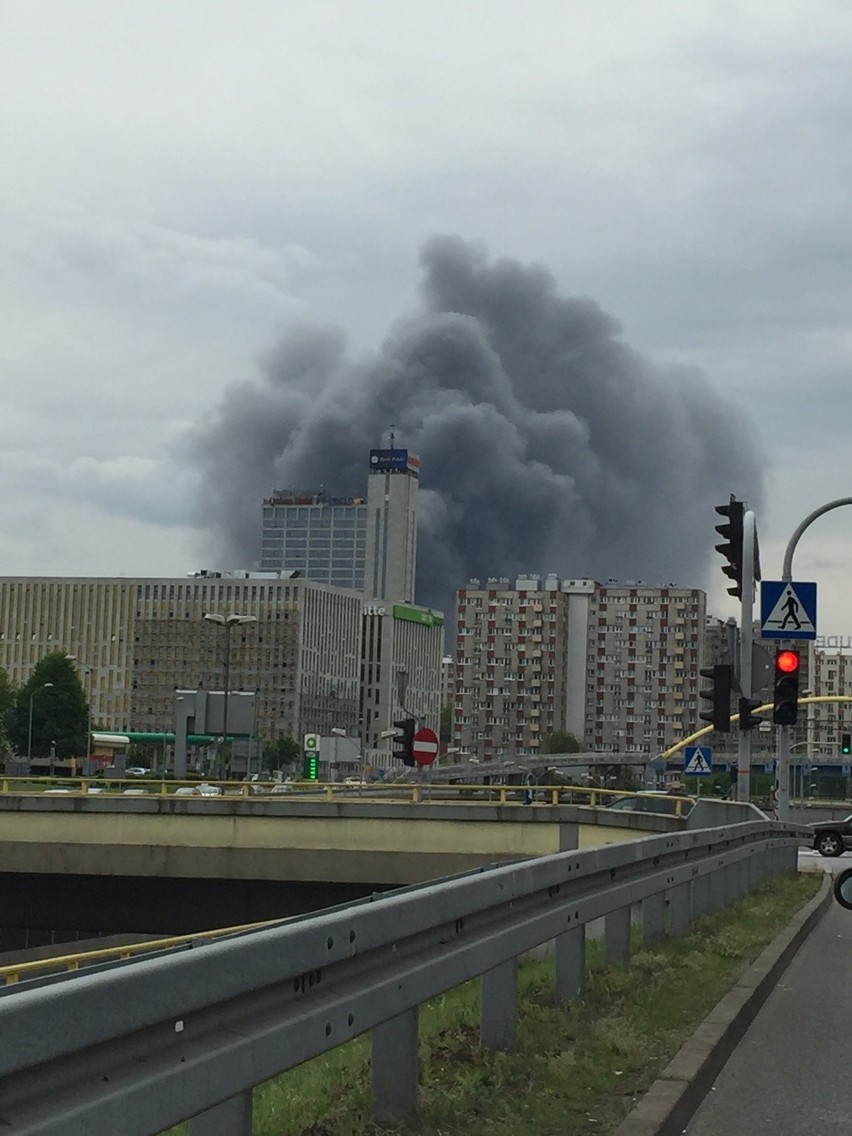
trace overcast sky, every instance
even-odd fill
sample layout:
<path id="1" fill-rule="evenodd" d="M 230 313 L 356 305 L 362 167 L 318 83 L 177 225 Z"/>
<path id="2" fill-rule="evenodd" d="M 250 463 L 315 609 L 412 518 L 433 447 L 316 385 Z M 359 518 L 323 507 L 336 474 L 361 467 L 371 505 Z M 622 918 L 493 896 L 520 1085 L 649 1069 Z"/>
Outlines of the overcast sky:
<path id="1" fill-rule="evenodd" d="M 607 359 L 614 339 L 667 411 L 642 422 L 636 468 L 659 482 L 658 460 L 676 450 L 670 481 L 684 487 L 672 517 L 671 561 L 680 584 L 707 587 L 715 614 L 731 615 L 714 543 L 713 493 L 755 495 L 765 578 L 778 579 L 789 534 L 812 509 L 849 493 L 852 326 L 850 255 L 852 8 L 843 0 L 748 0 L 537 1 L 245 0 L 5 0 L 0 7 L 0 334 L 4 406 L 0 421 L 0 574 L 181 575 L 230 555 L 226 537 L 201 517 L 247 440 L 226 431 L 235 394 L 290 383 L 293 370 L 274 362 L 311 328 L 334 349 L 338 384 L 385 368 L 413 343 L 459 311 L 463 335 L 490 359 L 489 381 L 512 398 L 501 419 L 521 441 L 515 461 L 533 467 L 535 375 L 521 376 L 494 315 L 484 318 L 475 288 L 459 298 L 425 248 L 464 248 L 483 268 L 486 285 L 508 260 L 521 284 L 545 280 L 538 299 L 551 315 L 579 297 L 595 301 Z M 852 609 L 846 594 L 852 559 L 852 511 L 842 508 L 809 529 L 794 560 L 794 578 L 819 582 L 821 633 L 852 635 Z M 594 560 L 594 574 L 625 579 L 644 567 L 623 546 L 609 569 Z M 582 575 L 583 561 L 535 563 L 534 542 L 522 567 Z M 422 449 L 424 490 L 430 487 L 428 432 L 418 431 L 409 406 L 408 431 Z M 576 438 L 598 434 L 566 395 Z M 701 434 L 702 407 L 708 407 L 708 435 L 727 438 L 728 455 Z M 272 452 L 256 476 L 293 467 Z M 684 498 L 694 494 L 700 522 L 684 520 Z M 321 374 L 315 392 L 345 396 Z M 627 422 L 621 412 L 613 438 L 623 450 Z M 249 515 L 259 499 L 229 502 Z M 694 445 L 694 477 L 683 478 Z"/>

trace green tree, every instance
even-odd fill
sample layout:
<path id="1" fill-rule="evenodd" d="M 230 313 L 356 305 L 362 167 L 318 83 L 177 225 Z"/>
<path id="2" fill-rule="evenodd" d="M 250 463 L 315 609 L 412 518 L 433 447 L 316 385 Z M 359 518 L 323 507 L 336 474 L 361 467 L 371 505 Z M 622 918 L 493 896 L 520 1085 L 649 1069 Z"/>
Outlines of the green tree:
<path id="1" fill-rule="evenodd" d="M 36 665 L 28 681 L 16 694 L 12 725 L 9 731 L 10 739 L 17 752 L 22 755 L 27 754 L 30 712 L 32 706 L 32 756 L 37 757 L 48 757 L 55 742 L 57 759 L 63 760 L 85 754 L 88 723 L 88 707 L 83 688 L 73 661 L 66 658 L 62 651 L 46 654 Z"/>
<path id="2" fill-rule="evenodd" d="M 263 760 L 264 768 L 271 770 L 276 770 L 295 765 L 302 759 L 302 749 L 298 742 L 290 736 L 286 735 L 264 743 L 263 750 Z"/>
<path id="3" fill-rule="evenodd" d="M 556 754 L 578 753 L 582 751 L 581 744 L 574 735 L 566 731 L 555 731 L 543 739 L 540 749 L 540 753 Z"/>
<path id="4" fill-rule="evenodd" d="M 442 708 L 440 716 L 439 739 L 443 746 L 448 746 L 452 739 L 453 709 L 452 704 L 447 704 Z"/>
<path id="5" fill-rule="evenodd" d="M 9 727 L 13 718 L 16 696 L 16 692 L 5 670 L 0 669 L 0 762 L 13 755 L 13 751 L 9 735 Z"/>

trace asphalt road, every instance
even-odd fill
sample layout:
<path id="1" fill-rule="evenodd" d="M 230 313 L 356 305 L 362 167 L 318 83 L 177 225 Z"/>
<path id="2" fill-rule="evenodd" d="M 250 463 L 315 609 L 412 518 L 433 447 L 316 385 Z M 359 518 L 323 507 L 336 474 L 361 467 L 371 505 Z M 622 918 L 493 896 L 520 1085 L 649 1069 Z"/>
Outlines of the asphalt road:
<path id="1" fill-rule="evenodd" d="M 852 1041 L 852 914 L 833 902 L 776 986 L 685 1131 L 688 1136 L 803 1136 L 848 1136 L 852 1130 L 852 1078 L 850 1074 L 850 1045 Z M 836 872 L 852 867 L 852 853 L 828 860 L 811 851 L 801 851 L 800 868 Z"/>

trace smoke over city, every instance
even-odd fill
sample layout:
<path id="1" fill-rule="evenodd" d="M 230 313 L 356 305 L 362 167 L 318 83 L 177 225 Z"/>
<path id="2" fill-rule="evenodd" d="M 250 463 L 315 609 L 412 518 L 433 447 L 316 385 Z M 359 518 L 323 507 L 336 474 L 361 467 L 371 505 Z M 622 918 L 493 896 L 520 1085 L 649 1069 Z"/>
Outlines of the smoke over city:
<path id="1" fill-rule="evenodd" d="M 762 493 L 758 459 L 739 412 L 693 370 L 661 368 L 624 344 L 618 324 L 591 299 L 562 297 L 548 269 L 489 257 L 484 247 L 455 237 L 436 236 L 421 251 L 423 278 L 419 310 L 397 322 L 372 358 L 352 362 L 339 329 L 305 328 L 289 332 L 263 359 L 258 377 L 230 388 L 214 416 L 195 431 L 192 448 L 203 475 L 202 517 L 221 567 L 253 567 L 260 559 L 261 500 L 276 488 L 324 488 L 330 494 L 359 494 L 366 489 L 369 448 L 387 446 L 392 423 L 396 446 L 421 454 L 417 602 L 452 612 L 455 591 L 469 580 L 537 572 L 701 586 L 712 559 L 714 506 L 733 492 L 758 506 Z"/>

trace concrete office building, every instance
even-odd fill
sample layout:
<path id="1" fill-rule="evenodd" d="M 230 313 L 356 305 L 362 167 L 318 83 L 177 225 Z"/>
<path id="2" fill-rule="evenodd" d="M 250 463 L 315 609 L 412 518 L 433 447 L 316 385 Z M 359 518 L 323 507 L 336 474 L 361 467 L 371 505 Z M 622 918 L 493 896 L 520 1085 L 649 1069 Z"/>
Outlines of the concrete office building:
<path id="1" fill-rule="evenodd" d="M 442 661 L 444 646 L 444 619 L 441 613 L 409 604 L 383 604 L 371 603 L 364 606 L 362 659 L 364 659 L 360 731 L 367 751 L 380 750 L 389 755 L 392 747 L 390 741 L 381 741 L 380 732 L 392 728 L 394 721 L 414 716 L 418 727 L 426 726 L 438 732 L 440 726 Z M 376 763 L 386 767 L 391 763 L 377 756 Z"/>
<path id="2" fill-rule="evenodd" d="M 0 664 L 16 685 L 25 683 L 39 659 L 52 650 L 73 655 L 81 668 L 94 723 L 107 731 L 165 731 L 174 725 L 174 688 L 224 689 L 225 637 L 222 626 L 203 620 L 205 612 L 252 615 L 256 621 L 230 630 L 230 690 L 260 690 L 257 730 L 265 737 L 327 731 L 342 721 L 357 721 L 360 702 L 362 598 L 358 593 L 336 589 L 303 579 L 203 573 L 187 578 L 0 578 Z"/>
<path id="3" fill-rule="evenodd" d="M 305 578 L 285 578 L 269 573 L 202 573 L 180 578 L 0 578 L 0 665 L 15 685 L 24 685 L 40 658 L 53 650 L 75 656 L 96 727 L 111 732 L 168 732 L 175 722 L 174 689 L 223 690 L 227 650 L 230 691 L 257 691 L 257 732 L 267 739 L 344 729 L 372 748 L 408 704 L 425 724 L 437 729 L 439 721 L 443 617 L 411 605 L 366 605 L 362 593 L 327 586 Z M 228 634 L 221 625 L 202 618 L 208 613 L 252 616 L 252 622 L 234 625 Z M 396 697 L 402 674 L 406 684 L 406 699 Z"/>
<path id="4" fill-rule="evenodd" d="M 367 598 L 412 602 L 414 598 L 416 555 L 416 511 L 420 458 L 404 449 L 371 450 L 366 496 L 331 496 L 320 490 L 276 490 L 263 502 L 261 571 L 295 572 L 317 581 L 363 591 Z"/>

